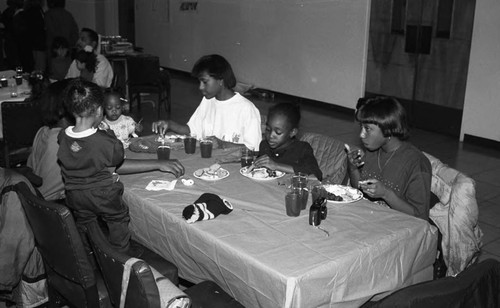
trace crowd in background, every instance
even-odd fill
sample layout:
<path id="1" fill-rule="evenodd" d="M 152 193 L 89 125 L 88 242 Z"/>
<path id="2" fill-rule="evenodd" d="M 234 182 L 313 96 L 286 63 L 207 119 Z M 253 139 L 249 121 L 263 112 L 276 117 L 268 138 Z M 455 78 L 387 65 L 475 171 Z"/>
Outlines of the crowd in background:
<path id="1" fill-rule="evenodd" d="M 3 25 L 2 36 L 4 60 L 3 69 L 13 69 L 21 65 L 25 72 L 40 71 L 46 72 L 51 79 L 58 80 L 63 79 L 71 63 L 71 57 L 73 49 L 77 42 L 79 35 L 79 28 L 71 13 L 65 9 L 65 0 L 47 0 L 47 10 L 44 12 L 42 0 L 7 0 L 7 6 L 0 16 L 0 21 Z"/>

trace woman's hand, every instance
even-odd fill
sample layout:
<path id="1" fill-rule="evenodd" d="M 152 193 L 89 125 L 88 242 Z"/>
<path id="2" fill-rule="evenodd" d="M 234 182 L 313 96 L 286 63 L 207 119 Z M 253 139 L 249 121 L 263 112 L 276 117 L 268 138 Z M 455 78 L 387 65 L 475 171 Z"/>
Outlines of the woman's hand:
<path id="1" fill-rule="evenodd" d="M 169 160 L 165 161 L 158 161 L 159 165 L 159 170 L 163 172 L 166 172 L 174 174 L 177 177 L 184 175 L 185 170 L 182 164 L 177 160 Z"/>
<path id="2" fill-rule="evenodd" d="M 367 195 L 372 198 L 381 199 L 385 200 L 388 190 L 385 185 L 381 182 L 375 179 L 370 179 L 363 181 L 359 181 L 359 188 Z"/>
<path id="3" fill-rule="evenodd" d="M 254 163 L 255 167 L 265 167 L 272 170 L 276 170 L 277 168 L 276 162 L 271 159 L 268 155 L 264 155 L 256 159 Z"/>
<path id="4" fill-rule="evenodd" d="M 170 122 L 161 120 L 162 121 L 157 121 L 152 123 L 152 132 L 158 134 L 163 137 L 167 131 L 169 127 L 169 123 Z"/>

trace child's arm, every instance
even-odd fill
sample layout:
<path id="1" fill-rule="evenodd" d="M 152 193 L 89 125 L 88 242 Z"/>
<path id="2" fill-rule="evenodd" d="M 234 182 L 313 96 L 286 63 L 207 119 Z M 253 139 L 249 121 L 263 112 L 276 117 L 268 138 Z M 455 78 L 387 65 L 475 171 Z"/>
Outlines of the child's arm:
<path id="1" fill-rule="evenodd" d="M 278 163 L 274 161 L 267 155 L 263 155 L 263 156 L 258 157 L 254 163 L 255 167 L 265 167 L 272 170 L 278 170 L 283 172 L 288 173 L 294 174 L 294 170 L 293 166 L 286 164 Z"/>

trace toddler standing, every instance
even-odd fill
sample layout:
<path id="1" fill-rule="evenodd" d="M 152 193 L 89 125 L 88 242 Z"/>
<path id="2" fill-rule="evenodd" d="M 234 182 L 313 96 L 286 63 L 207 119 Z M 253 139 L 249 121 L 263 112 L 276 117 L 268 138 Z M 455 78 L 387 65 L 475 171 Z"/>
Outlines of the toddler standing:
<path id="1" fill-rule="evenodd" d="M 119 93 L 111 91 L 106 93 L 105 94 L 104 104 L 105 116 L 102 127 L 105 128 L 109 128 L 114 131 L 116 137 L 123 143 L 124 147 L 128 149 L 130 136 L 134 137 L 138 137 L 137 132 L 142 132 L 142 126 L 140 123 L 136 123 L 131 117 L 123 115 L 122 113 L 123 109 L 123 100 Z"/>
<path id="2" fill-rule="evenodd" d="M 58 137 L 59 147 L 57 155 L 59 159 L 66 192 L 67 204 L 73 211 L 78 229 L 83 235 L 85 224 L 100 218 L 106 223 L 109 230 L 109 240 L 112 245 L 119 250 L 126 253 L 129 249 L 130 234 L 128 224 L 130 219 L 128 209 L 122 200 L 124 185 L 114 178 L 112 173 L 117 166 L 121 165 L 124 159 L 124 151 L 122 143 L 115 137 L 112 131 L 100 130 L 96 128 L 102 120 L 104 95 L 100 87 L 93 83 L 80 79 L 76 79 L 70 83 L 67 89 L 66 102 L 68 109 L 75 117 L 75 125 L 68 127 L 60 132 Z"/>

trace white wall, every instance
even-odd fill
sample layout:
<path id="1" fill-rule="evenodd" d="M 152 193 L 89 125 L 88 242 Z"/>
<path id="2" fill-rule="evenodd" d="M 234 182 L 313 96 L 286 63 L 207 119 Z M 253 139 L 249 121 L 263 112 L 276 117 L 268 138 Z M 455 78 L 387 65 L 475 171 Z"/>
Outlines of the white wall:
<path id="1" fill-rule="evenodd" d="M 468 76 L 461 132 L 461 140 L 463 140 L 464 134 L 490 139 L 496 141 L 500 141 L 500 40 L 499 34 L 500 24 L 500 1 L 496 0 L 477 0 L 476 5 L 471 51 Z"/>
<path id="2" fill-rule="evenodd" d="M 197 11 L 180 12 L 181 1 L 136 0 L 136 45 L 143 47 L 146 52 L 160 56 L 162 65 L 176 69 L 189 72 L 197 59 L 204 54 L 217 53 L 226 57 L 231 64 L 239 81 L 263 88 L 352 108 L 357 100 L 364 92 L 370 0 L 208 0 L 198 1 Z"/>

